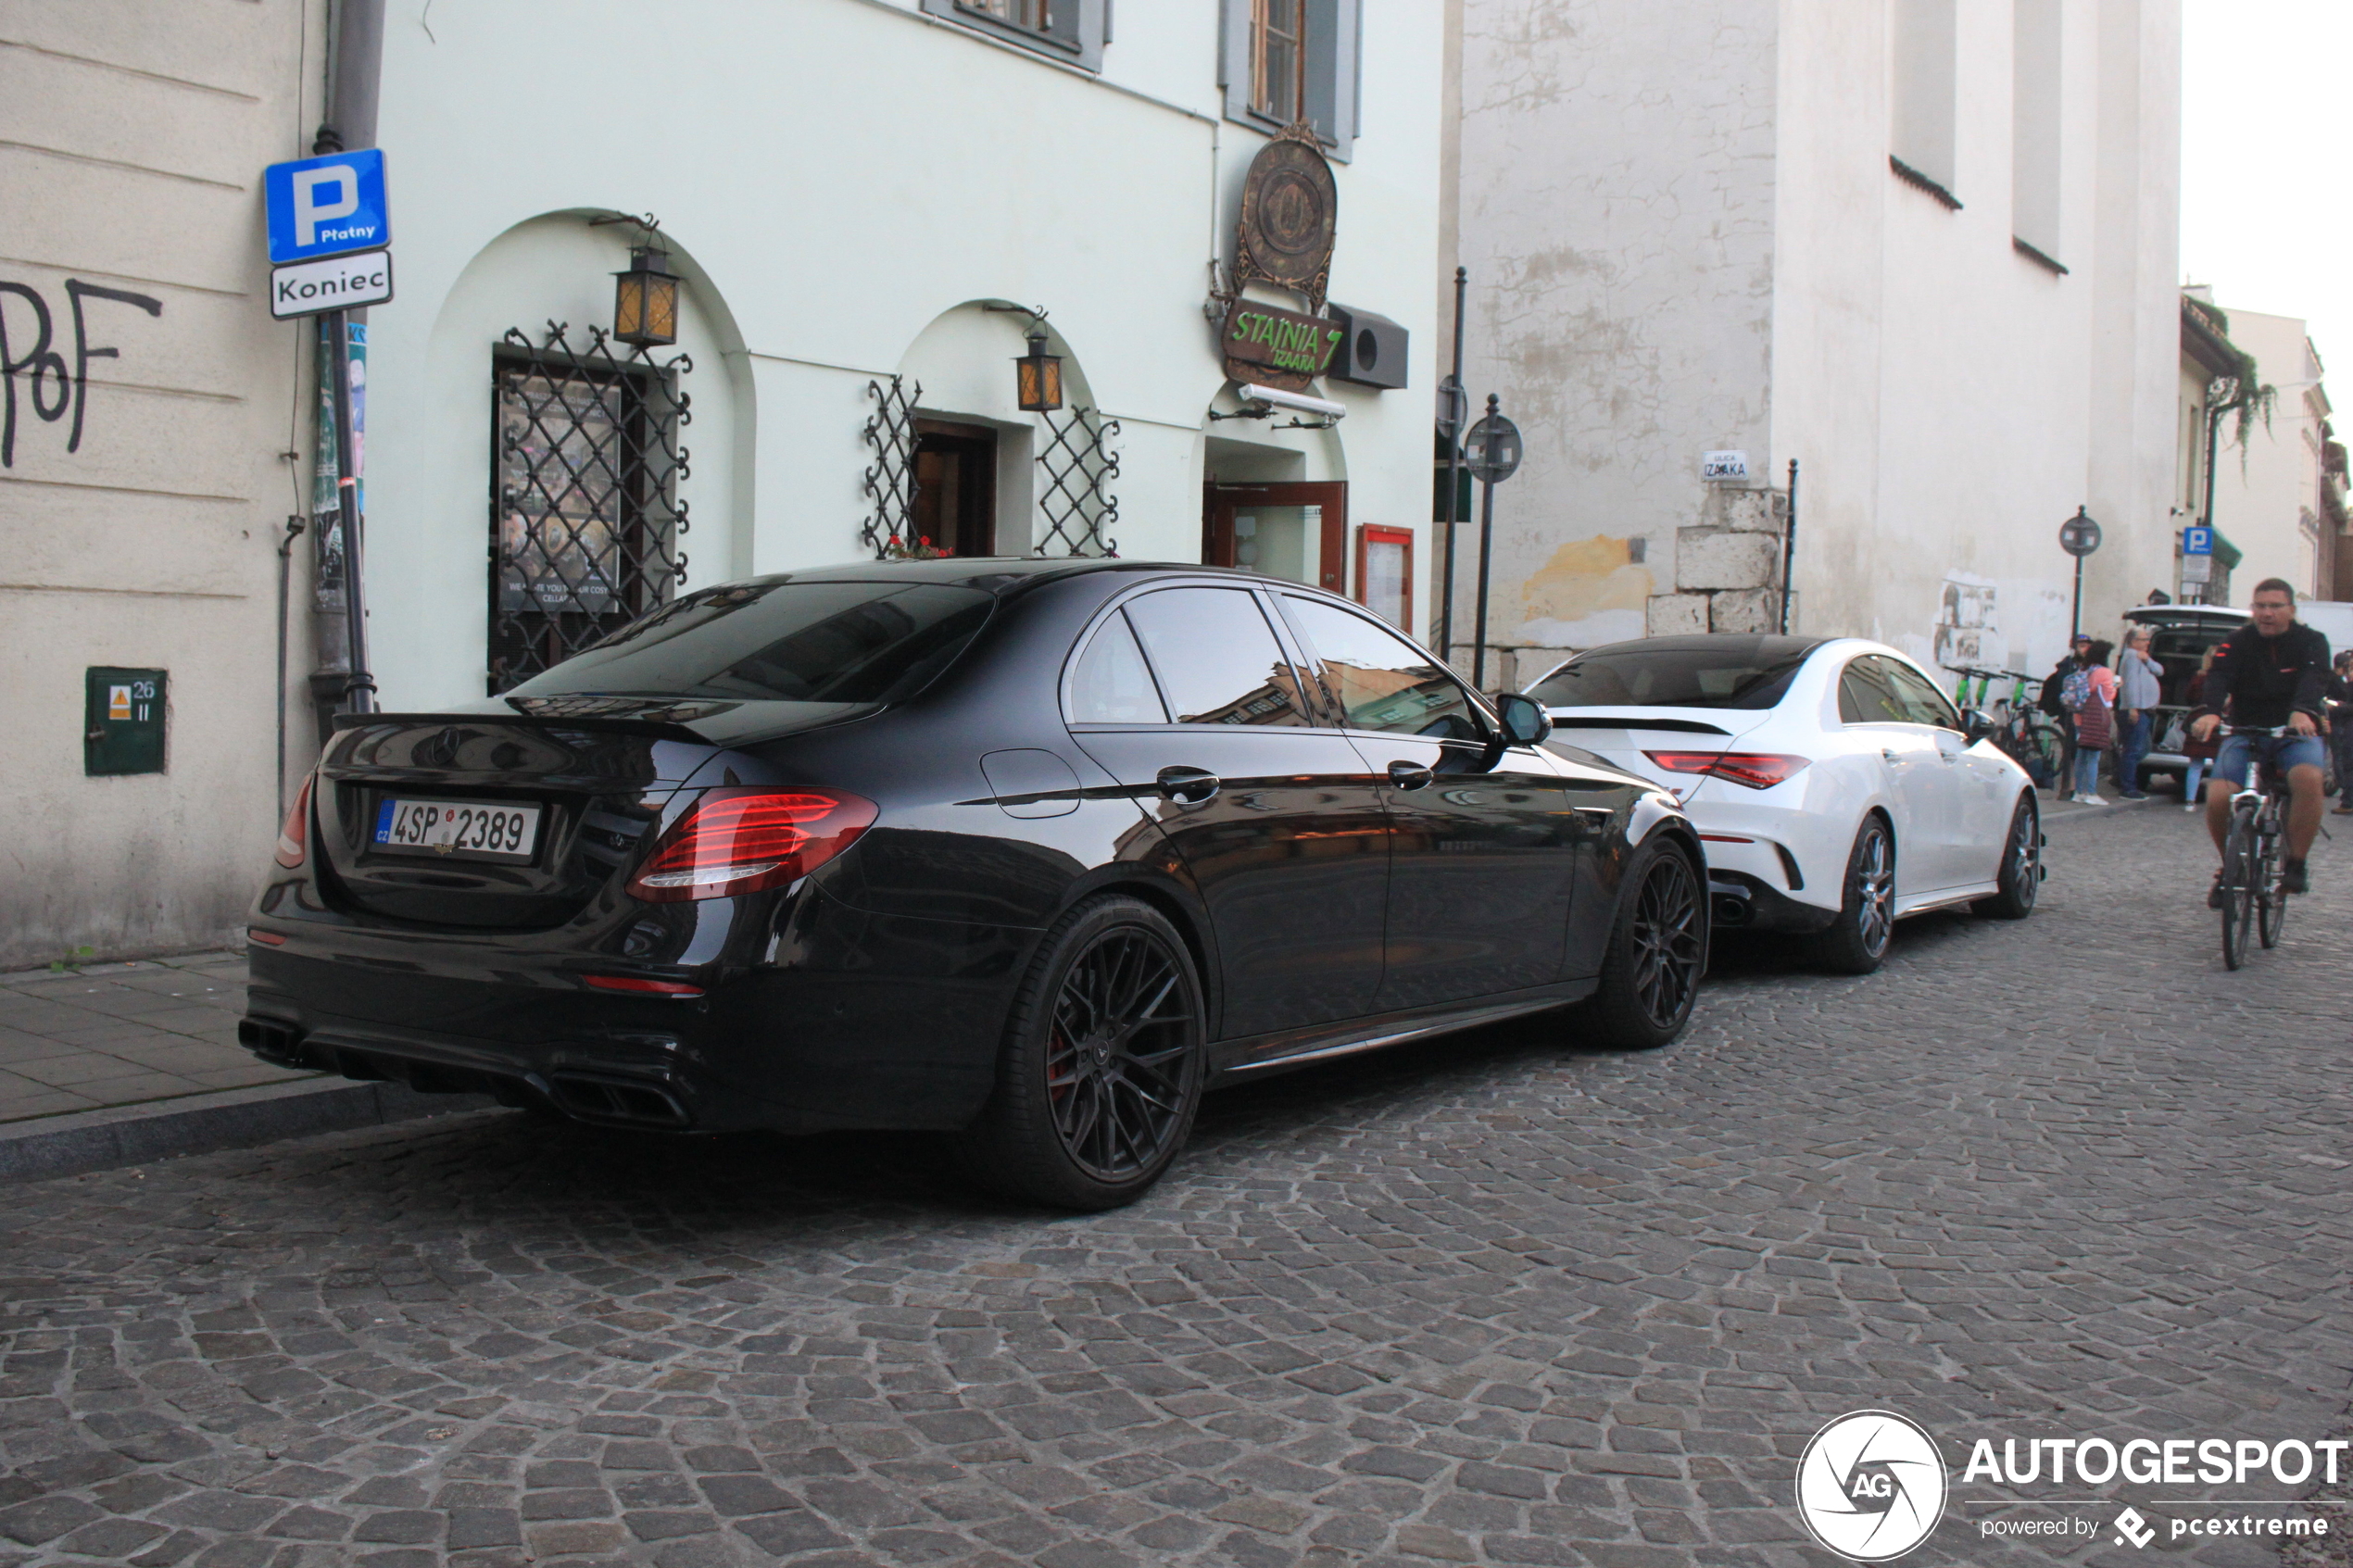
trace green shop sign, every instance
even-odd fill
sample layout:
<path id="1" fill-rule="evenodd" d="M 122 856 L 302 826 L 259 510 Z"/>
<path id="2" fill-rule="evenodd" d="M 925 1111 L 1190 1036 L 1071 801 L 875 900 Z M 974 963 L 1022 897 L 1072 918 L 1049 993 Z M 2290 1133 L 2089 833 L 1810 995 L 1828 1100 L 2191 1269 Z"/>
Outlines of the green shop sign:
<path id="1" fill-rule="evenodd" d="M 1302 385 L 1306 380 L 1327 372 L 1343 334 L 1343 328 L 1330 319 L 1290 311 L 1255 302 L 1237 300 L 1228 312 L 1222 334 L 1222 345 L 1229 374 L 1237 381 L 1259 380 Z"/>

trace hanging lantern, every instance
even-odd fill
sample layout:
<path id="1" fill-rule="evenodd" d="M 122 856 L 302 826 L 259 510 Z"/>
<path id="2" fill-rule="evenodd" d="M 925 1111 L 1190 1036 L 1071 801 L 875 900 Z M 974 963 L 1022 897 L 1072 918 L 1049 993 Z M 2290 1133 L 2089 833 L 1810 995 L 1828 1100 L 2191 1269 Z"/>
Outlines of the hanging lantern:
<path id="1" fill-rule="evenodd" d="M 1045 353 L 1047 338 L 1043 329 L 1035 327 L 1026 335 L 1030 353 L 1017 358 L 1017 404 L 1024 412 L 1041 412 L 1059 409 L 1063 405 L 1061 357 Z"/>
<path id="2" fill-rule="evenodd" d="M 667 269 L 668 254 L 653 244 L 633 248 L 630 269 L 617 273 L 613 337 L 638 348 L 673 345 L 677 339 L 677 299 L 679 280 Z"/>

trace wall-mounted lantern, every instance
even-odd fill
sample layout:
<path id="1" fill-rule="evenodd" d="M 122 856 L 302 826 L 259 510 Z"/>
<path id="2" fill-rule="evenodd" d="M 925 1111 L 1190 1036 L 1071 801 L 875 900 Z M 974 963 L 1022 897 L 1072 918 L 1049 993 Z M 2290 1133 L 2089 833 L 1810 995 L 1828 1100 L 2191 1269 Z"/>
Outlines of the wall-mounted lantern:
<path id="1" fill-rule="evenodd" d="M 633 247 L 630 269 L 616 274 L 613 337 L 636 347 L 654 347 L 676 343 L 678 278 L 668 270 L 668 254 L 656 245 Z"/>
<path id="2" fill-rule="evenodd" d="M 1062 358 L 1045 352 L 1047 337 L 1042 327 L 1034 326 L 1026 336 L 1030 353 L 1017 358 L 1017 405 L 1025 412 L 1046 412 L 1063 408 Z"/>

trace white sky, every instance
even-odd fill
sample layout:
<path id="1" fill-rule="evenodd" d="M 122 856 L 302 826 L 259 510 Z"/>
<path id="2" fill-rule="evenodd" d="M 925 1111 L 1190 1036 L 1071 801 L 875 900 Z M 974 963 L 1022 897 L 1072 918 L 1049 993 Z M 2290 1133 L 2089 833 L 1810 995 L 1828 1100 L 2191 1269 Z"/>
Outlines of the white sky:
<path id="1" fill-rule="evenodd" d="M 2309 334 L 2332 370 L 2339 395 L 2353 386 L 2353 217 L 2336 182 L 2334 148 L 2342 128 L 2344 61 L 2353 56 L 2353 6 L 2346 0 L 2184 0 L 2182 261 L 2185 282 L 2211 283 L 2217 304 L 2308 320 Z"/>

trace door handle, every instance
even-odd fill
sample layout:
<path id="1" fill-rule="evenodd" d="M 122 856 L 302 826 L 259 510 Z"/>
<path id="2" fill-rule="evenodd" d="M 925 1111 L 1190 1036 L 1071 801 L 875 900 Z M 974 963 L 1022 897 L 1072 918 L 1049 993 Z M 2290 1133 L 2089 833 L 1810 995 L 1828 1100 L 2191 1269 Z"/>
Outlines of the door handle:
<path id="1" fill-rule="evenodd" d="M 1156 776 L 1156 787 L 1163 797 L 1174 802 L 1189 805 L 1204 803 L 1214 797 L 1222 786 L 1222 780 L 1214 773 L 1201 769 L 1184 766 L 1170 766 L 1161 770 Z"/>
<path id="2" fill-rule="evenodd" d="M 1881 748 L 1881 754 L 1885 761 L 1892 763 L 1900 763 L 1905 759 L 1903 754 L 1895 750 L 1888 748 Z"/>
<path id="3" fill-rule="evenodd" d="M 1402 790 L 1418 789 L 1427 786 L 1433 781 L 1434 773 L 1430 768 L 1421 763 L 1401 759 L 1388 764 L 1387 774 L 1392 785 Z"/>

